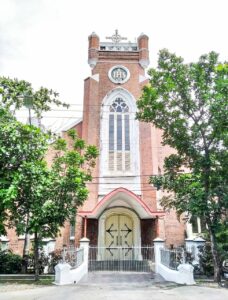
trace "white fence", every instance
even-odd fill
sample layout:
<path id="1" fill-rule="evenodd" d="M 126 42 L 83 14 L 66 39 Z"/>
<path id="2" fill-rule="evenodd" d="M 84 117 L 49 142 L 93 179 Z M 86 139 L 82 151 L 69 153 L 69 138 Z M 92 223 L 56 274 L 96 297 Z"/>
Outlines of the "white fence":
<path id="1" fill-rule="evenodd" d="M 145 272 L 149 272 L 154 271 L 154 246 L 143 246 L 139 247 L 135 246 L 125 247 L 118 246 L 112 247 L 101 247 L 89 246 L 89 271 L 126 271 Z"/>
<path id="2" fill-rule="evenodd" d="M 115 247 L 107 249 L 96 247 L 89 247 L 89 241 L 86 237 L 80 240 L 80 249 L 69 251 L 65 250 L 63 262 L 59 263 L 55 268 L 55 284 L 60 285 L 77 283 L 88 273 L 89 267 L 91 271 L 104 270 L 111 267 L 111 270 L 124 271 L 130 270 L 131 271 L 154 271 L 162 276 L 165 280 L 175 282 L 179 284 L 185 284 L 190 285 L 195 284 L 193 276 L 193 266 L 188 263 L 187 255 L 194 244 L 196 250 L 191 252 L 195 260 L 197 257 L 197 247 L 205 241 L 200 238 L 193 240 L 188 240 L 187 251 L 183 251 L 183 248 L 175 249 L 165 249 L 165 241 L 157 237 L 154 241 L 154 247 Z M 104 254 L 107 250 L 108 255 Z"/>
<path id="3" fill-rule="evenodd" d="M 63 263 L 67 263 L 73 268 L 77 268 L 83 263 L 84 259 L 84 249 L 82 248 L 74 248 L 70 247 L 72 248 L 65 248 L 64 247 L 62 256 L 63 258 Z"/>
<path id="4" fill-rule="evenodd" d="M 71 249 L 71 250 L 64 249 L 65 253 L 63 253 L 63 261 L 56 266 L 55 269 L 55 284 L 58 285 L 75 284 L 79 282 L 82 278 L 84 276 L 88 273 L 88 256 L 89 240 L 86 238 L 84 238 L 80 240 L 80 248 L 75 250 Z"/>
<path id="5" fill-rule="evenodd" d="M 170 269 L 175 270 L 177 270 L 177 268 L 181 263 L 185 263 L 185 254 L 184 249 L 169 249 L 161 248 L 160 250 L 161 262 L 162 264 Z"/>
<path id="6" fill-rule="evenodd" d="M 165 245 L 164 240 L 158 238 L 154 240 L 155 254 L 155 266 L 156 272 L 160 274 L 165 280 L 175 282 L 179 284 L 184 284 L 191 285 L 195 283 L 193 276 L 193 266 L 188 263 L 185 263 L 185 258 L 183 250 L 177 249 L 174 250 L 170 249 L 165 249 Z"/>

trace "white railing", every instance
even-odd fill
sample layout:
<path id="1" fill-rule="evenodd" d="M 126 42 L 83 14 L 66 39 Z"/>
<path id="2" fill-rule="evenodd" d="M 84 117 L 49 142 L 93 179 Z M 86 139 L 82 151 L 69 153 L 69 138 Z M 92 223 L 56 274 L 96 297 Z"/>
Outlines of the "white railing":
<path id="1" fill-rule="evenodd" d="M 193 266 L 185 262 L 185 256 L 183 256 L 184 250 L 183 248 L 173 249 L 166 249 L 164 240 L 158 237 L 158 238 L 154 239 L 155 257 L 155 271 L 161 275 L 165 280 L 175 282 L 179 284 L 185 284 L 190 285 L 195 283 L 193 276 Z"/>
<path id="2" fill-rule="evenodd" d="M 192 246 L 189 246 L 185 245 L 185 250 L 187 253 L 191 253 L 193 256 L 195 253 L 195 248 L 192 244 Z"/>
<path id="3" fill-rule="evenodd" d="M 170 269 L 175 270 L 177 270 L 177 268 L 181 263 L 185 263 L 185 256 L 184 249 L 180 248 L 181 249 L 169 249 L 161 248 L 160 251 L 161 258 L 161 262 L 162 264 Z"/>
<path id="4" fill-rule="evenodd" d="M 89 271 L 126 271 L 147 272 L 154 271 L 154 247 L 150 246 L 144 246 L 138 247 L 134 246 L 126 247 L 115 246 L 111 247 L 101 247 L 89 246 Z"/>
<path id="5" fill-rule="evenodd" d="M 83 263 L 84 259 L 84 252 L 83 248 L 64 248 L 63 251 L 62 255 L 63 259 L 62 258 L 63 263 L 67 263 L 73 268 L 77 268 Z"/>
<path id="6" fill-rule="evenodd" d="M 80 248 L 68 248 L 70 249 L 65 248 L 63 251 L 63 255 L 62 256 L 63 258 L 61 262 L 55 266 L 55 284 L 57 285 L 74 284 L 79 282 L 88 272 L 88 254 L 89 240 L 86 238 L 82 238 L 80 241 Z"/>

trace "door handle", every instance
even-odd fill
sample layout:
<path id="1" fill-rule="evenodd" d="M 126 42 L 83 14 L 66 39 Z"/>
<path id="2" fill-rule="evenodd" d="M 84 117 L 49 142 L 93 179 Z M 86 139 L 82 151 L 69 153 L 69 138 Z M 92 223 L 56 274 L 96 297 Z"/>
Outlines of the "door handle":
<path id="1" fill-rule="evenodd" d="M 120 244 L 122 247 L 122 236 L 120 236 Z"/>
<path id="2" fill-rule="evenodd" d="M 117 237 L 117 247 L 118 245 L 118 235 Z"/>

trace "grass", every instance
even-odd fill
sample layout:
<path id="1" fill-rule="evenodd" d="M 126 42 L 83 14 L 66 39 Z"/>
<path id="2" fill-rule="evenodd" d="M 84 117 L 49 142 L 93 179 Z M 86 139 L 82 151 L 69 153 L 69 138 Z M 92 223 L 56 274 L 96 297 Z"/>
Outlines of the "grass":
<path id="1" fill-rule="evenodd" d="M 14 284 L 26 284 L 31 285 L 29 284 L 38 285 L 52 285 L 52 284 L 54 280 L 53 278 L 48 278 L 46 279 L 42 278 L 37 281 L 36 281 L 32 279 L 22 279 L 20 280 L 16 279 L 8 280 L 6 279 L 0 280 L 0 285 L 7 284 L 7 285 Z"/>

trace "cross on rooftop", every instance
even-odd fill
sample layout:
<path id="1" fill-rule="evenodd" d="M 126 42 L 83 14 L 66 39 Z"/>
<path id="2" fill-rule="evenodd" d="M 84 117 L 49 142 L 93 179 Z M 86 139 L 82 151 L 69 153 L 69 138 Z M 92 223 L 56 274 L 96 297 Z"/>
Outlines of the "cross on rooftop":
<path id="1" fill-rule="evenodd" d="M 118 32 L 118 30 L 115 30 L 115 34 L 110 37 L 106 37 L 106 39 L 111 39 L 114 43 L 118 43 L 122 40 L 127 40 L 127 38 L 125 37 L 121 37 L 121 36 Z"/>

